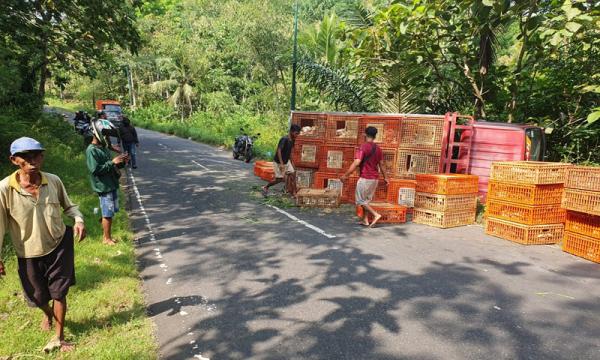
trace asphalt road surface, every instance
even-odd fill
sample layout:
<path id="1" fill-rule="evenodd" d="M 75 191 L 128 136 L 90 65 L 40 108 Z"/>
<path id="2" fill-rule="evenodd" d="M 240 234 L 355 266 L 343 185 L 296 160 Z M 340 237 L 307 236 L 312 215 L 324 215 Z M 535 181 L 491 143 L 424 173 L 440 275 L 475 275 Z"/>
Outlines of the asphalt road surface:
<path id="1" fill-rule="evenodd" d="M 271 208 L 254 195 L 259 182 L 252 174 L 252 165 L 230 159 L 230 153 L 187 140 L 139 129 L 141 144 L 137 169 L 130 173 L 129 184 L 139 260 L 149 314 L 154 321 L 162 359 L 354 359 L 385 360 L 408 359 L 600 359 L 600 266 L 562 252 L 557 246 L 526 247 L 484 235 L 482 227 L 472 226 L 443 230 L 415 224 L 384 226 L 370 230 L 359 227 L 350 208 L 329 214 L 320 211 Z"/>

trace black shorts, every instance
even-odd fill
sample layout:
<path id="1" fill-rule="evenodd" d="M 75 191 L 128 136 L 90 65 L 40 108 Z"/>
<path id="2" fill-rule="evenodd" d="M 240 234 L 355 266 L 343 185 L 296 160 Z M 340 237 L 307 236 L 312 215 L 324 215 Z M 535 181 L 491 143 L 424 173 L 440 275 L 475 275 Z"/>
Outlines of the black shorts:
<path id="1" fill-rule="evenodd" d="M 25 297 L 31 307 L 39 307 L 48 304 L 49 300 L 65 298 L 68 293 L 70 286 L 75 285 L 74 254 L 73 228 L 68 225 L 62 240 L 56 248 L 50 253 L 41 257 L 33 258 L 18 258 L 18 271 Z"/>

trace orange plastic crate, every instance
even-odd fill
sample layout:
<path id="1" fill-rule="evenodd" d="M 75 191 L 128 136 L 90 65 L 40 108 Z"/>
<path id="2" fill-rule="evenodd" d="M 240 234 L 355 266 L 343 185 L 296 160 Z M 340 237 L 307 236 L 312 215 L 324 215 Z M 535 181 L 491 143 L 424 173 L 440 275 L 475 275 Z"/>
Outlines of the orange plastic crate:
<path id="1" fill-rule="evenodd" d="M 534 225 L 551 224 L 564 223 L 566 219 L 566 210 L 562 209 L 559 205 L 544 205 L 536 206 L 513 203 L 489 199 L 486 205 L 486 216 L 520 223 L 528 225 Z"/>
<path id="2" fill-rule="evenodd" d="M 494 162 L 491 167 L 490 180 L 505 181 L 511 183 L 532 184 L 536 185 L 547 184 L 563 184 L 566 179 L 566 171 L 573 165 L 565 163 L 537 162 L 538 161 L 510 161 L 506 162 Z"/>
<path id="3" fill-rule="evenodd" d="M 564 188 L 563 184 L 536 185 L 526 184 L 517 184 L 495 181 L 489 181 L 487 197 L 489 199 L 494 199 L 528 205 L 541 205 L 560 204 L 563 194 Z"/>
<path id="4" fill-rule="evenodd" d="M 600 192 L 596 192 L 581 190 L 566 188 L 564 192 L 562 203 L 562 207 L 566 209 L 590 214 L 595 215 L 600 215 Z"/>
<path id="5" fill-rule="evenodd" d="M 493 218 L 487 218 L 485 225 L 485 230 L 486 234 L 494 236 L 521 244 L 526 245 L 535 245 L 554 244 L 559 243 L 562 239 L 564 231 L 564 224 L 534 225 L 526 225 L 514 222 Z"/>
<path id="6" fill-rule="evenodd" d="M 266 169 L 273 169 L 273 163 L 268 161 L 256 161 L 254 164 L 254 175 L 258 177 L 260 177 L 262 172 Z"/>
<path id="7" fill-rule="evenodd" d="M 470 194 L 478 193 L 478 176 L 473 175 L 455 174 L 416 174 L 416 191 L 433 194 L 447 195 Z"/>
<path id="8" fill-rule="evenodd" d="M 471 211 L 476 212 L 477 206 L 477 199 L 478 201 L 477 193 L 473 194 L 459 195 L 442 195 L 417 192 L 414 201 L 414 207 L 429 210 L 443 212 L 462 212 Z"/>
<path id="9" fill-rule="evenodd" d="M 313 185 L 314 170 L 312 169 L 305 169 L 297 168 L 296 171 L 296 188 L 299 189 L 307 188 L 311 188 Z"/>
<path id="10" fill-rule="evenodd" d="M 416 174 L 434 174 L 439 173 L 441 160 L 440 151 L 430 151 L 406 149 L 399 149 L 397 157 L 397 162 L 396 177 L 403 179 L 415 179 Z"/>
<path id="11" fill-rule="evenodd" d="M 377 212 L 383 217 L 377 223 L 405 223 L 406 221 L 407 208 L 403 206 L 399 205 L 382 202 L 374 202 L 369 205 Z M 358 217 L 363 217 L 363 210 L 362 206 L 356 206 L 356 213 Z M 372 221 L 372 217 L 373 216 L 369 215 L 369 221 Z"/>
<path id="12" fill-rule="evenodd" d="M 294 145 L 291 156 L 293 164 L 299 167 L 314 168 L 318 168 L 321 152 L 322 143 L 317 141 L 299 141 L 297 140 Z"/>
<path id="13" fill-rule="evenodd" d="M 442 116 L 438 118 L 428 117 L 421 117 L 409 116 L 402 119 L 400 127 L 400 147 L 405 148 L 427 150 L 441 150 L 444 139 L 445 118 Z"/>
<path id="14" fill-rule="evenodd" d="M 394 179 L 390 179 L 389 182 L 387 194 L 387 202 L 401 205 L 406 206 L 410 208 L 414 207 L 416 180 Z"/>
<path id="15" fill-rule="evenodd" d="M 273 169 L 266 168 L 262 168 L 262 170 L 260 170 L 259 176 L 262 180 L 270 182 L 275 180 L 275 174 Z"/>
<path id="16" fill-rule="evenodd" d="M 376 137 L 375 142 L 382 146 L 393 147 L 397 147 L 399 144 L 399 132 L 401 121 L 401 116 L 392 116 L 386 117 L 369 115 L 365 115 L 359 119 L 359 128 L 358 141 L 360 145 L 366 140 L 364 135 L 366 127 L 371 126 L 377 128 L 378 132 Z"/>
<path id="17" fill-rule="evenodd" d="M 564 187 L 571 188 L 592 191 L 600 192 L 600 167 L 575 166 L 570 168 L 567 172 L 567 179 Z"/>
<path id="18" fill-rule="evenodd" d="M 346 202 L 354 202 L 354 192 L 356 181 L 359 179 L 356 177 L 350 177 L 346 183 L 342 183 L 340 179 L 340 174 L 322 172 L 319 171 L 314 174 L 314 178 L 313 188 L 320 189 L 339 189 L 340 193 L 340 200 Z"/>
<path id="19" fill-rule="evenodd" d="M 578 212 L 572 211 L 567 211 L 567 219 L 565 225 L 565 230 L 594 238 L 600 240 L 600 216 L 596 216 Z"/>
<path id="20" fill-rule="evenodd" d="M 566 230 L 563 243 L 563 251 L 586 259 L 600 264 L 600 240 L 596 239 L 583 235 L 567 231 Z"/>
<path id="21" fill-rule="evenodd" d="M 355 114 L 327 114 L 326 133 L 326 143 L 328 144 L 339 143 L 337 144 L 357 145 L 359 136 L 359 116 Z"/>
<path id="22" fill-rule="evenodd" d="M 458 212 L 454 211 L 440 212 L 427 209 L 417 208 L 413 208 L 413 222 L 440 228 L 446 228 L 469 225 L 475 223 L 476 217 L 476 211 L 464 211 Z"/>
<path id="23" fill-rule="evenodd" d="M 301 131 L 297 139 L 298 140 L 325 140 L 326 124 L 326 115 L 322 113 L 300 112 L 293 112 L 291 123 L 301 126 Z"/>
<path id="24" fill-rule="evenodd" d="M 324 172 L 337 173 L 341 175 L 350 168 L 350 166 L 354 160 L 356 151 L 356 147 L 352 146 L 341 146 L 323 145 L 319 159 L 319 170 Z"/>
<path id="25" fill-rule="evenodd" d="M 382 153 L 383 157 L 380 165 L 385 169 L 386 176 L 390 177 L 394 175 L 396 172 L 397 160 L 396 162 L 397 156 L 397 150 L 388 148 L 382 148 Z"/>

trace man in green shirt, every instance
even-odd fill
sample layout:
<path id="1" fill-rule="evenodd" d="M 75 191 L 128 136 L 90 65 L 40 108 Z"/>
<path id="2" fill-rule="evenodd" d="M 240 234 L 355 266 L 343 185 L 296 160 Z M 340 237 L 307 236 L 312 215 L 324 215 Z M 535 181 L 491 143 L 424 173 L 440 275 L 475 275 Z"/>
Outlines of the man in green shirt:
<path id="1" fill-rule="evenodd" d="M 120 173 L 120 169 L 124 167 L 129 159 L 128 155 L 122 153 L 113 158 L 109 149 L 110 143 L 106 137 L 117 134 L 117 129 L 107 120 L 100 119 L 92 122 L 92 129 L 94 134 L 94 138 L 86 150 L 87 167 L 90 173 L 90 178 L 92 189 L 99 195 L 100 207 L 102 215 L 103 243 L 109 245 L 115 245 L 111 231 L 113 215 L 119 211 L 118 200 L 118 193 Z"/>
<path id="2" fill-rule="evenodd" d="M 70 201 L 64 186 L 58 176 L 40 171 L 44 158 L 44 148 L 37 140 L 23 137 L 12 142 L 10 149 L 10 160 L 19 169 L 0 182 L 0 250 L 5 232 L 9 232 L 18 261 L 18 272 L 25 297 L 29 305 L 39 307 L 45 314 L 42 324 L 43 330 L 50 330 L 56 320 L 56 335 L 43 350 L 49 351 L 59 348 L 63 351 L 70 351 L 74 346 L 64 340 L 64 325 L 67 308 L 66 299 L 70 286 L 75 285 L 74 250 L 74 235 L 81 241 L 85 236 L 85 228 L 82 215 L 77 206 Z M 63 213 L 76 221 L 74 227 L 66 226 L 62 218 Z M 0 256 L 0 277 L 6 274 L 4 266 Z"/>

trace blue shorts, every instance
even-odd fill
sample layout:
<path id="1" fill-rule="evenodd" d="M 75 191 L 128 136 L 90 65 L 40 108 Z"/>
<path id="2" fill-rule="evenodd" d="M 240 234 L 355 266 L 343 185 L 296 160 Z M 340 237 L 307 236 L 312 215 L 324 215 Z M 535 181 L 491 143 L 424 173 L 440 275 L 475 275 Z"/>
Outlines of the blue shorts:
<path id="1" fill-rule="evenodd" d="M 115 190 L 107 193 L 99 194 L 101 213 L 103 218 L 112 218 L 115 213 L 119 211 L 118 196 L 118 192 L 119 191 Z"/>

